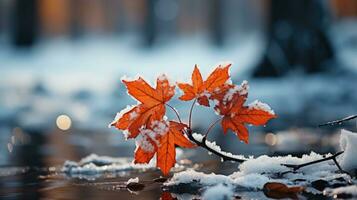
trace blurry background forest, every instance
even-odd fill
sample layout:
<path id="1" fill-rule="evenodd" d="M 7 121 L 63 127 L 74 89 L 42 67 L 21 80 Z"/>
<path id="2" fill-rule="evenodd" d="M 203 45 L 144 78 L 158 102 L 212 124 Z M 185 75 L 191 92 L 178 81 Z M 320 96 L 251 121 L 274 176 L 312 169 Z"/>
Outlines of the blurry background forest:
<path id="1" fill-rule="evenodd" d="M 77 160 L 90 153 L 115 156 L 131 156 L 135 147 L 133 141 L 126 141 L 119 131 L 106 128 L 118 111 L 135 102 L 127 94 L 119 79 L 125 75 L 131 77 L 139 74 L 152 82 L 158 74 L 165 73 L 174 80 L 188 81 L 194 64 L 198 64 L 205 76 L 219 61 L 232 61 L 231 75 L 237 84 L 246 79 L 251 84 L 248 102 L 258 99 L 269 104 L 279 116 L 265 127 L 250 127 L 250 145 L 240 143 L 233 133 L 216 140 L 227 150 L 248 155 L 292 153 L 299 154 L 313 150 L 323 153 L 336 150 L 336 132 L 333 128 L 317 129 L 318 124 L 357 113 L 357 0 L 273 0 L 269 1 L 253 0 L 181 0 L 0 0 L 0 165 L 42 165 L 46 166 L 61 165 L 65 159 Z M 204 130 L 216 116 L 211 110 L 199 107 L 194 115 L 194 124 L 197 131 Z M 189 105 L 173 100 L 172 104 L 180 110 L 186 118 Z M 210 139 L 215 141 L 222 133 L 218 126 Z M 356 130 L 356 122 L 351 122 L 342 126 Z"/>

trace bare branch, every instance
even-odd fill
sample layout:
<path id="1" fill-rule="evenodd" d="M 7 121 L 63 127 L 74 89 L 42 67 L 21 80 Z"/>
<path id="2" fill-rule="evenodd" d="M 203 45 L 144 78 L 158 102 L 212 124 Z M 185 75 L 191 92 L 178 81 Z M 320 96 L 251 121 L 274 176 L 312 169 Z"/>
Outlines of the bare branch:
<path id="1" fill-rule="evenodd" d="M 301 164 L 296 165 L 294 164 L 281 164 L 284 166 L 291 168 L 295 171 L 303 167 L 315 164 L 326 161 L 331 160 L 335 160 L 335 158 L 343 153 L 343 151 L 341 151 L 336 153 L 331 156 L 326 157 L 324 158 L 309 162 Z M 338 168 L 340 168 L 339 166 L 338 164 Z M 342 170 L 341 168 L 340 170 Z"/>
<path id="2" fill-rule="evenodd" d="M 233 156 L 225 155 L 227 154 L 222 154 L 222 152 L 216 151 L 216 150 L 209 147 L 206 142 L 206 137 L 203 137 L 201 141 L 195 139 L 192 135 L 192 130 L 187 128 L 186 132 L 186 136 L 187 135 L 189 139 L 197 145 L 218 156 L 224 161 L 232 161 L 240 163 L 247 161 L 247 159 L 238 158 Z M 330 160 L 333 160 L 335 164 L 342 173 L 348 173 L 341 168 L 336 159 L 336 157 L 345 152 L 341 151 L 329 156 L 324 158 L 309 162 L 301 164 L 280 164 L 283 166 L 290 168 L 294 171 L 307 166 L 323 162 Z M 283 174 L 290 172 L 291 171 L 286 171 L 288 172 L 283 172 Z"/>
<path id="3" fill-rule="evenodd" d="M 211 148 L 206 144 L 206 140 L 199 141 L 195 139 L 192 135 L 192 131 L 191 129 L 187 129 L 186 135 L 187 135 L 189 139 L 195 143 L 197 145 L 218 156 L 224 160 L 222 161 L 232 161 L 241 163 L 248 160 L 245 159 L 241 159 L 230 156 L 225 155 L 220 152 L 217 151 Z"/>
<path id="4" fill-rule="evenodd" d="M 318 125 L 319 127 L 328 126 L 335 126 L 340 124 L 346 121 L 347 121 L 357 118 L 357 115 L 353 115 L 346 117 L 342 119 L 328 122 L 323 124 Z"/>

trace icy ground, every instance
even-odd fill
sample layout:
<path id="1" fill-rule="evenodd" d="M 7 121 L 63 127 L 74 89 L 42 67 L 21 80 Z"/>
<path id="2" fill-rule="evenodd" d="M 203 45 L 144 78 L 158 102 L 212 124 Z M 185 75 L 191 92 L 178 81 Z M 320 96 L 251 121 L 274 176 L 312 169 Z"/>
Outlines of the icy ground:
<path id="1" fill-rule="evenodd" d="M 99 156 L 95 154 L 92 154 L 82 159 L 78 162 L 70 161 L 66 161 L 62 167 L 61 171 L 67 174 L 68 176 L 82 178 L 90 180 L 99 177 L 105 173 L 118 173 L 135 170 L 144 171 L 155 168 L 155 163 L 143 164 L 134 164 L 127 158 L 116 158 L 105 156 Z"/>
<path id="2" fill-rule="evenodd" d="M 339 170 L 332 160 L 327 161 L 312 165 L 303 167 L 295 171 L 281 164 L 301 164 L 321 159 L 330 155 L 322 155 L 314 152 L 300 157 L 295 157 L 290 155 L 271 157 L 264 155 L 255 158 L 251 158 L 239 165 L 238 170 L 230 175 L 223 175 L 212 173 L 209 174 L 197 171 L 191 167 L 185 167 L 177 165 L 172 178 L 164 183 L 164 189 L 176 195 L 178 199 L 202 195 L 203 199 L 229 199 L 236 195 L 240 194 L 253 195 L 248 191 L 263 191 L 265 183 L 276 182 L 283 183 L 288 186 L 301 186 L 305 188 L 305 193 L 310 193 L 314 195 L 336 196 L 347 195 L 348 198 L 357 197 L 357 181 L 354 174 L 357 167 L 357 160 L 355 159 L 357 143 L 357 134 L 346 130 L 341 130 L 340 142 L 341 150 L 345 152 L 337 158 L 343 170 L 347 170 L 349 174 L 341 172 Z M 127 171 L 139 170 L 144 171 L 149 169 L 154 170 L 156 166 L 154 162 L 144 165 L 137 165 L 133 164 L 127 159 L 93 155 L 84 158 L 78 162 L 66 161 L 62 169 L 68 176 L 89 179 L 94 179 L 101 176 L 104 173 L 116 173 Z M 224 154 L 219 147 L 213 142 L 209 142 L 209 147 Z M 139 178 L 132 178 L 128 182 L 140 183 Z M 199 140 L 201 134 L 195 134 L 195 138 Z M 183 152 L 179 151 L 178 158 Z M 250 199 L 253 196 L 245 196 Z"/>

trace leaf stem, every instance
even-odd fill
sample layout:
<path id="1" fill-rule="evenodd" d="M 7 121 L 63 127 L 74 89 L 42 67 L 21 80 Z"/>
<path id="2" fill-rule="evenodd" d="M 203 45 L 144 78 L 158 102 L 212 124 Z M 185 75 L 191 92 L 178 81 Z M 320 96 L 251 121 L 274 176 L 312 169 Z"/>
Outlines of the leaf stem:
<path id="1" fill-rule="evenodd" d="M 197 100 L 197 98 L 195 98 L 191 106 L 189 114 L 189 128 L 193 128 L 191 127 L 192 123 L 192 114 L 194 106 Z"/>
<path id="2" fill-rule="evenodd" d="M 167 106 L 173 110 L 177 117 L 180 123 L 182 123 L 182 121 L 178 112 L 175 108 L 168 104 L 166 104 Z"/>
<path id="3" fill-rule="evenodd" d="M 211 123 L 209 127 L 206 131 L 202 140 L 205 141 L 209 133 L 215 125 L 223 119 L 222 117 L 220 118 L 219 118 L 212 123 Z"/>

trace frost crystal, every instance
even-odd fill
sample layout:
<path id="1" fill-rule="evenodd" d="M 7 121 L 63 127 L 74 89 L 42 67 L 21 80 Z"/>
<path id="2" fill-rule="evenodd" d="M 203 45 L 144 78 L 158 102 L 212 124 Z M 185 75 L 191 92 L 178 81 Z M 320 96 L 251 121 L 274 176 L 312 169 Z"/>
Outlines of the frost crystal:
<path id="1" fill-rule="evenodd" d="M 125 108 L 116 114 L 115 118 L 114 119 L 108 126 L 109 128 L 113 125 L 126 113 L 131 110 L 134 106 L 127 105 L 126 108 Z"/>
<path id="2" fill-rule="evenodd" d="M 138 137 L 137 142 L 137 146 L 140 146 L 144 151 L 148 152 L 152 152 L 154 151 L 154 147 L 151 141 L 150 142 L 151 137 L 148 135 L 151 135 L 152 131 L 148 129 L 144 129 L 140 131 L 141 135 Z M 153 141 L 156 142 L 156 139 Z"/>
<path id="3" fill-rule="evenodd" d="M 167 121 L 153 121 L 151 125 L 150 129 L 149 129 L 145 127 L 140 128 L 140 134 L 137 140 L 137 145 L 141 147 L 144 151 L 148 152 L 152 152 L 155 150 L 154 145 L 159 145 L 158 137 L 165 135 L 169 130 L 169 126 Z"/>
<path id="4" fill-rule="evenodd" d="M 239 95 L 246 95 L 248 93 L 249 87 L 248 83 L 245 79 L 241 84 L 242 85 L 238 86 L 237 85 L 232 88 L 228 90 L 223 99 L 223 101 L 225 104 L 233 99 L 234 95 L 238 94 Z"/>
<path id="5" fill-rule="evenodd" d="M 169 130 L 169 126 L 167 122 L 165 121 L 153 121 L 151 126 L 153 130 L 153 132 L 161 136 L 162 136 L 168 132 Z"/>
<path id="6" fill-rule="evenodd" d="M 138 113 L 136 111 L 132 111 L 134 112 L 131 112 L 129 116 L 130 118 L 130 120 L 132 120 L 138 117 Z"/>

